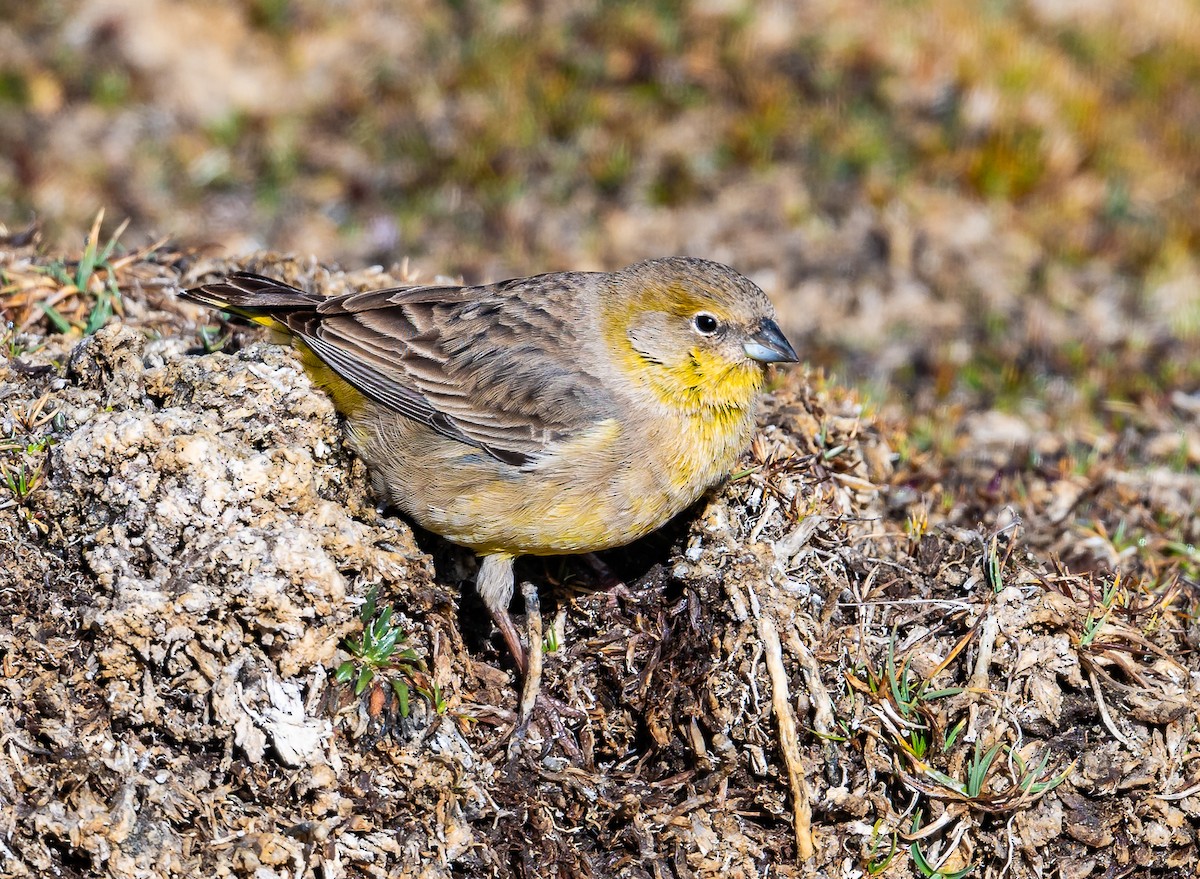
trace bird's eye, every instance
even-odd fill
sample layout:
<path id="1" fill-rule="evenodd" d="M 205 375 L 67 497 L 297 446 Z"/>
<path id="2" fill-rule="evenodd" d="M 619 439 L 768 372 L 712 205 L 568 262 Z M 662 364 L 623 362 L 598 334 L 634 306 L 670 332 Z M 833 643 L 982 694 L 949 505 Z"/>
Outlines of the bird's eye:
<path id="1" fill-rule="evenodd" d="M 692 322 L 696 330 L 703 335 L 712 335 L 719 329 L 719 322 L 713 315 L 703 312 L 695 315 Z"/>

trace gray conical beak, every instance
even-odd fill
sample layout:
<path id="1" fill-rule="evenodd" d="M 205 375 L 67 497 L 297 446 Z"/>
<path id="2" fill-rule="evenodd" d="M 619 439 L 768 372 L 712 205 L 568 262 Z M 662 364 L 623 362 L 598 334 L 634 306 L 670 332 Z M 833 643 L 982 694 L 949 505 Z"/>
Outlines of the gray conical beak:
<path id="1" fill-rule="evenodd" d="M 769 319 L 763 319 L 754 335 L 744 343 L 744 351 L 749 358 L 763 363 L 798 362 L 798 356 L 775 322 Z"/>

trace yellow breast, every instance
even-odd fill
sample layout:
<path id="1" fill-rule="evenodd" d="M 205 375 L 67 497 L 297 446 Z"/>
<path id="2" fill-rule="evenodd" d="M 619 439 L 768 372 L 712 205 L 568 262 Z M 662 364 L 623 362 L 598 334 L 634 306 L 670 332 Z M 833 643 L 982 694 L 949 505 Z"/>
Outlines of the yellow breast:
<path id="1" fill-rule="evenodd" d="M 370 404 L 362 417 L 353 419 L 358 448 L 370 468 L 380 493 L 430 531 L 483 553 L 552 555 L 597 551 L 623 545 L 653 531 L 694 502 L 709 487 L 728 473 L 748 440 L 753 417 L 735 423 L 727 419 L 685 427 L 679 423 L 621 424 L 613 419 L 557 446 L 532 467 L 519 470 L 439 435 L 424 426 Z"/>

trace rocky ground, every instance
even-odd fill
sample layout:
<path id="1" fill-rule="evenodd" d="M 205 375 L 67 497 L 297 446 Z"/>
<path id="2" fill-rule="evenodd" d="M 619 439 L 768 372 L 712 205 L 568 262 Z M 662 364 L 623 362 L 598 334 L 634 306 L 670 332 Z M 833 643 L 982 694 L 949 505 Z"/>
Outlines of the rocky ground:
<path id="1" fill-rule="evenodd" d="M 85 0 L 0 5 L 0 805 L 0 876 L 493 877 L 1168 877 L 1200 870 L 1200 515 L 1200 7 L 1190 2 L 876 2 L 545 2 Z M 546 690 L 563 708 L 514 740 L 520 683 L 471 586 L 475 558 L 376 509 L 362 467 L 347 450 L 334 411 L 285 351 L 178 300 L 178 290 L 237 267 L 263 271 L 327 293 L 445 275 L 477 282 L 558 269 L 606 269 L 677 252 L 726 261 L 764 287 L 807 365 L 777 373 L 752 447 L 729 483 L 653 537 L 605 557 L 626 587 L 610 590 L 579 560 L 524 561 L 517 572 L 539 590 Z"/>
<path id="2" fill-rule="evenodd" d="M 627 588 L 599 591 L 590 568 L 570 559 L 528 563 L 518 572 L 539 589 L 546 648 L 543 689 L 562 703 L 559 728 L 544 720 L 513 745 L 519 683 L 470 584 L 473 557 L 374 508 L 362 467 L 345 448 L 333 407 L 305 378 L 292 354 L 239 327 L 199 333 L 210 319 L 174 293 L 233 264 L 170 248 L 62 260 L 15 235 L 0 250 L 8 306 L 45 301 L 67 332 L 43 313 L 24 331 L 11 327 L 0 366 L 1 574 L 0 870 L 4 876 L 662 876 L 1175 875 L 1200 863 L 1200 662 L 1197 658 L 1200 400 L 1180 390 L 1157 407 L 1125 405 L 1119 425 L 1082 438 L 984 407 L 966 414 L 950 437 L 918 443 L 912 425 L 804 368 L 779 373 L 762 413 L 759 435 L 732 481 L 658 534 L 607 558 Z M 264 253 L 247 265 L 329 292 L 403 282 L 405 268 L 344 273 Z M 405 640 L 389 665 L 356 646 L 391 627 Z M 85 330 L 106 296 L 114 315 L 90 335 Z"/>

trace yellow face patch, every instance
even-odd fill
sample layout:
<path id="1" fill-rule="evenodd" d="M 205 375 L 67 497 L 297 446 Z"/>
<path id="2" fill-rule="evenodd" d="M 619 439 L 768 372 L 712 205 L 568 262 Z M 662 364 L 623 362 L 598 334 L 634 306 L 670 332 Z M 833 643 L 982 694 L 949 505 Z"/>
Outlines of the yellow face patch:
<path id="1" fill-rule="evenodd" d="M 729 314 L 717 303 L 677 285 L 648 285 L 634 298 L 604 302 L 601 313 L 601 330 L 606 343 L 617 355 L 621 370 L 635 383 L 649 386 L 663 403 L 678 410 L 697 413 L 704 412 L 708 418 L 725 410 L 736 410 L 739 417 L 752 405 L 764 382 L 762 367 L 742 357 L 731 359 L 718 348 L 696 343 L 696 337 L 681 333 L 678 346 L 687 348 L 669 363 L 661 363 L 635 349 L 630 338 L 630 329 L 646 315 L 666 315 L 683 323 L 699 312 L 709 313 L 725 324 L 733 322 Z"/>

